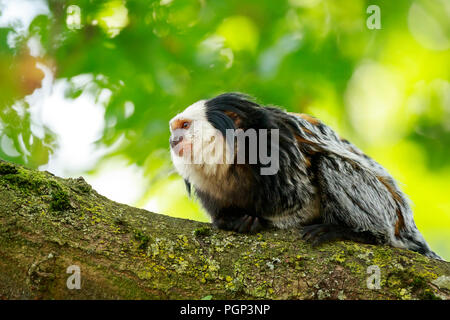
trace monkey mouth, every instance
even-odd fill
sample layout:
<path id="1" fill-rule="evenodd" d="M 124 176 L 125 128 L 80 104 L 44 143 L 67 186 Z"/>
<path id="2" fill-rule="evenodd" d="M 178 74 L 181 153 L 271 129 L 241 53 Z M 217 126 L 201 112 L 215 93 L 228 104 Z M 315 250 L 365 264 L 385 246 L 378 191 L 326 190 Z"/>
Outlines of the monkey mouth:
<path id="1" fill-rule="evenodd" d="M 174 154 L 179 157 L 188 156 L 192 155 L 191 154 L 192 148 L 192 144 L 187 141 L 180 141 L 175 144 L 171 144 L 171 148 Z"/>
<path id="2" fill-rule="evenodd" d="M 182 142 L 184 138 L 182 137 L 184 136 L 171 136 L 169 140 L 170 145 L 172 149 L 176 147 L 178 144 Z"/>

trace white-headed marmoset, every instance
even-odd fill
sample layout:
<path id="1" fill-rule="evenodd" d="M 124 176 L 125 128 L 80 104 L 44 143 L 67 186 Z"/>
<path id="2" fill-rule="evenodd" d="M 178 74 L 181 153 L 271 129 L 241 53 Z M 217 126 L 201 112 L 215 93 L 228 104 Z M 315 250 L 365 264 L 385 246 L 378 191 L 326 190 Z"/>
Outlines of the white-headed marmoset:
<path id="1" fill-rule="evenodd" d="M 348 141 L 339 137 L 332 129 L 313 117 L 303 114 L 290 113 L 274 107 L 263 107 L 247 96 L 239 93 L 225 93 L 209 100 L 198 101 L 170 120 L 171 136 L 170 140 L 172 160 L 177 171 L 184 178 L 189 194 L 193 186 L 196 195 L 210 216 L 215 227 L 238 232 L 256 232 L 268 227 L 289 228 L 300 228 L 302 237 L 316 245 L 324 242 L 345 239 L 374 244 L 386 244 L 415 251 L 432 258 L 442 259 L 432 251 L 415 225 L 408 200 L 389 173 L 380 165 Z M 263 174 L 262 170 L 269 165 L 266 157 L 261 157 L 270 150 L 270 158 L 277 162 L 276 170 Z M 243 150 L 248 152 L 243 156 L 239 155 Z"/>

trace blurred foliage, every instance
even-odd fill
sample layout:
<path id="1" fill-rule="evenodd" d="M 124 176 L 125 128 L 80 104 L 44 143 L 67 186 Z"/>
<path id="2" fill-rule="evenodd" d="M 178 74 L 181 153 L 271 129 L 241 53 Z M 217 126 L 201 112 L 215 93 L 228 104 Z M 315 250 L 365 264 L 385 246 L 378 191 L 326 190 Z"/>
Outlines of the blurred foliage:
<path id="1" fill-rule="evenodd" d="M 309 113 L 319 118 L 356 144 L 387 168 L 402 184 L 414 203 L 417 224 L 436 251 L 449 258 L 450 204 L 449 190 L 450 168 L 450 3 L 446 0 L 384 0 L 370 1 L 296 0 L 282 1 L 260 0 L 227 0 L 93 1 L 89 0 L 69 1 L 47 0 L 48 14 L 37 14 L 25 31 L 16 22 L 0 28 L 0 157 L 33 167 L 47 163 L 59 140 L 48 127 L 34 123 L 28 96 L 40 87 L 45 74 L 39 64 L 47 67 L 55 79 L 67 79 L 66 99 L 77 99 L 86 92 L 99 100 L 106 90 L 110 93 L 105 103 L 105 125 L 97 146 L 111 146 L 120 141 L 119 147 L 104 157 L 122 156 L 141 167 L 148 182 L 147 191 L 137 204 L 143 206 L 150 199 L 157 199 L 160 212 L 202 220 L 207 219 L 195 203 L 185 198 L 182 182 L 171 170 L 168 148 L 168 120 L 195 101 L 228 91 L 240 91 L 255 96 L 261 103 L 278 105 L 292 111 Z M 367 27 L 367 6 L 377 4 L 381 11 L 381 30 L 372 30 Z M 32 55 L 30 42 L 37 40 L 42 50 Z M 81 75 L 91 75 L 88 82 L 72 81 Z M 97 171 L 103 164 L 101 160 L 91 171 Z"/>

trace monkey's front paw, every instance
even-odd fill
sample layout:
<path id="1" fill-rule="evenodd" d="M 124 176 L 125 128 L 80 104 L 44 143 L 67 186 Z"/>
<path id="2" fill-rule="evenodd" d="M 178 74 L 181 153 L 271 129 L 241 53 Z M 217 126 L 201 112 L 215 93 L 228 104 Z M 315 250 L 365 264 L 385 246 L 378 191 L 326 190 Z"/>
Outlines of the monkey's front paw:
<path id="1" fill-rule="evenodd" d="M 238 217 L 231 220 L 227 220 L 219 219 L 215 220 L 213 224 L 220 229 L 238 232 L 241 233 L 254 233 L 258 232 L 263 229 L 264 225 L 263 219 L 258 217 L 247 215 L 242 216 Z"/>
<path id="2" fill-rule="evenodd" d="M 247 215 L 245 215 L 237 222 L 235 231 L 241 233 L 255 233 L 263 229 L 262 221 L 263 220 L 258 217 L 251 216 Z"/>

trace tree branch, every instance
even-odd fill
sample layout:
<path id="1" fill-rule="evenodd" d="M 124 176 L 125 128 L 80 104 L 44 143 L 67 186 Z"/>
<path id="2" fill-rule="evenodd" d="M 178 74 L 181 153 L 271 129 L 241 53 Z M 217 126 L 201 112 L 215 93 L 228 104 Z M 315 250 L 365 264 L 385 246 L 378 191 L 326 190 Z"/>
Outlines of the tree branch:
<path id="1" fill-rule="evenodd" d="M 197 299 L 205 298 L 224 299 L 418 299 L 449 298 L 450 263 L 430 259 L 410 251 L 381 246 L 364 245 L 351 242 L 338 242 L 314 248 L 300 239 L 296 230 L 273 230 L 254 235 L 244 235 L 212 229 L 209 224 L 160 215 L 114 202 L 98 194 L 82 179 L 64 179 L 0 160 L 0 298 L 15 299 Z M 80 267 L 81 289 L 67 289 L 67 279 L 72 275 L 66 271 L 71 265 Z M 376 270 L 380 271 L 380 289 L 368 289 L 368 278 L 376 283 Z"/>

